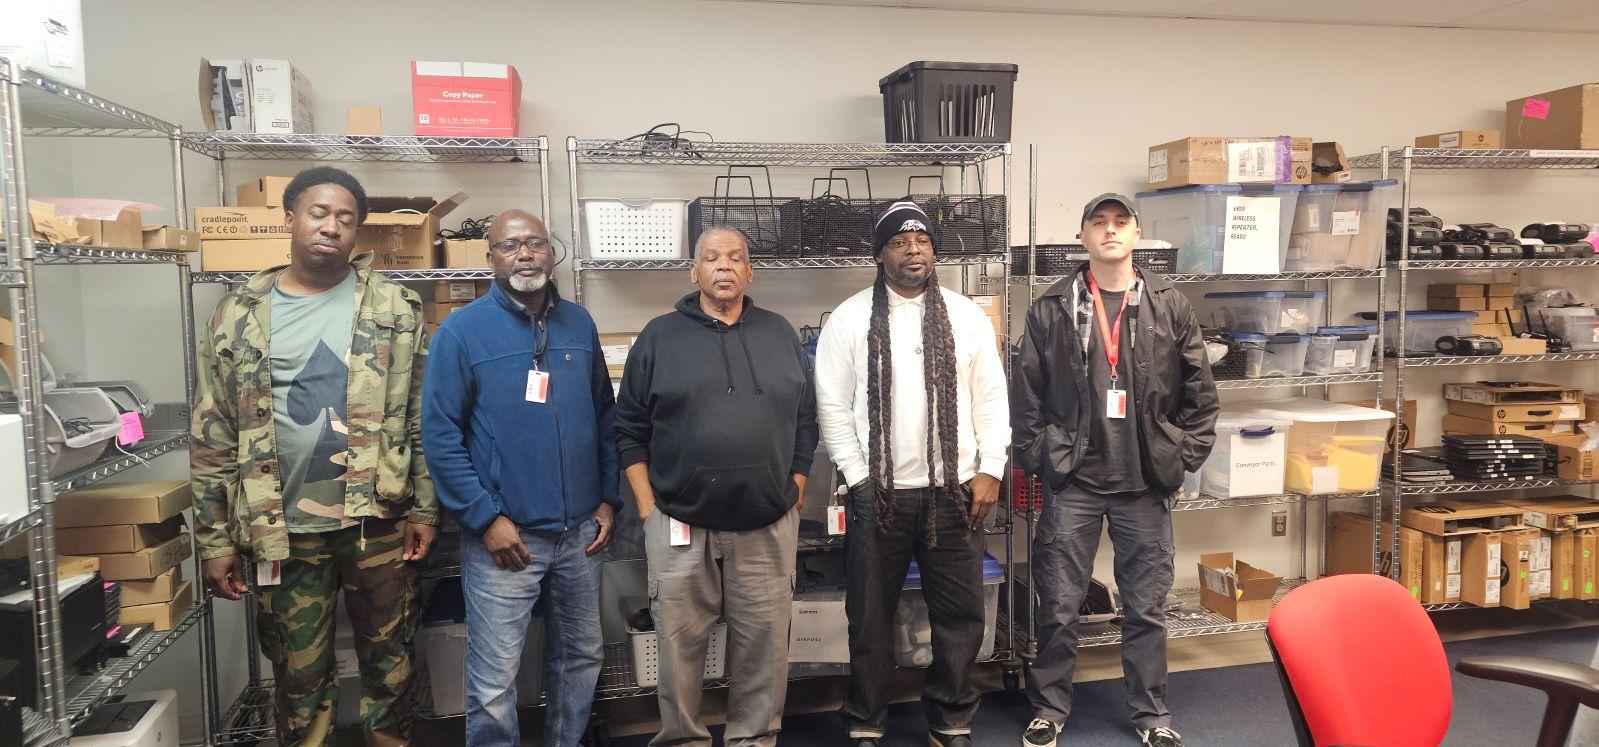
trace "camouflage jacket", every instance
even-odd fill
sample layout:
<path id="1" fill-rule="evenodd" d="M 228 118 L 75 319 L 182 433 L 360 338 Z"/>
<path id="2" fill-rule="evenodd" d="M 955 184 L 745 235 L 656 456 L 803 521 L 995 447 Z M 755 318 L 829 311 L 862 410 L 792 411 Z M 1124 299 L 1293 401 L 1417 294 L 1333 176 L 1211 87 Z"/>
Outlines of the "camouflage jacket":
<path id="1" fill-rule="evenodd" d="M 197 346 L 198 384 L 191 425 L 191 484 L 195 509 L 195 531 L 203 560 L 242 552 L 256 560 L 282 560 L 289 556 L 289 541 L 278 474 L 269 352 L 270 296 L 280 266 L 257 274 L 221 300 Z M 422 453 L 420 433 L 422 382 L 428 347 L 421 322 L 421 300 L 415 292 L 368 270 L 370 254 L 355 258 L 358 303 L 349 359 L 345 515 L 353 519 L 405 517 L 417 523 L 436 525 L 439 521 L 438 504 Z"/>

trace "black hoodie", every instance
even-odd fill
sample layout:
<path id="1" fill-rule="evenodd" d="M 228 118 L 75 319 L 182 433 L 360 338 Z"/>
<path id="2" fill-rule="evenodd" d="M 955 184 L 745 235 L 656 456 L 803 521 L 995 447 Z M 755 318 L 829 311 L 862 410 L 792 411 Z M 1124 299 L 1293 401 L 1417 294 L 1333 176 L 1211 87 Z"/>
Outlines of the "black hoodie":
<path id="1" fill-rule="evenodd" d="M 808 474 L 818 437 L 812 380 L 795 330 L 781 315 L 759 308 L 746 296 L 739 320 L 730 326 L 703 312 L 698 291 L 681 298 L 673 312 L 653 319 L 633 342 L 624 370 L 614 418 L 622 468 L 646 461 L 658 510 L 689 525 L 718 530 L 742 531 L 767 526 L 784 516 L 799 498 L 791 474 Z"/>

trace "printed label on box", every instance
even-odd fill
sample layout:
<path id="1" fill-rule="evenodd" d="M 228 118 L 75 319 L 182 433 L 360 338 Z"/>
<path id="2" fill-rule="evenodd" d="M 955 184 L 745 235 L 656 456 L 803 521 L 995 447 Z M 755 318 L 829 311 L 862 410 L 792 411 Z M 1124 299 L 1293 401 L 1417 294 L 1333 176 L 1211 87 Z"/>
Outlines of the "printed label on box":
<path id="1" fill-rule="evenodd" d="M 1359 235 L 1361 216 L 1361 211 L 1335 211 L 1332 215 L 1332 222 L 1331 235 Z"/>
<path id="2" fill-rule="evenodd" d="M 1529 98 L 1524 101 L 1522 116 L 1525 118 L 1543 120 L 1547 120 L 1549 115 L 1550 107 L 1550 103 L 1548 100 L 1533 98 Z"/>
<path id="3" fill-rule="evenodd" d="M 1227 152 L 1228 180 L 1232 182 L 1279 182 L 1278 166 L 1275 141 L 1256 142 L 1230 142 L 1226 144 Z"/>
<path id="4" fill-rule="evenodd" d="M 1169 167 L 1163 163 L 1157 166 L 1153 165 L 1149 167 L 1148 182 L 1156 184 L 1167 181 L 1169 177 Z"/>
<path id="5" fill-rule="evenodd" d="M 1491 604 L 1497 604 L 1500 600 L 1500 587 L 1502 559 L 1502 546 L 1499 542 L 1488 545 L 1486 554 L 1485 571 L 1487 578 L 1485 582 L 1485 601 Z"/>
<path id="6" fill-rule="evenodd" d="M 1357 351 L 1353 349 L 1343 349 L 1341 350 L 1335 350 L 1333 358 L 1333 368 L 1338 369 L 1355 368 L 1357 365 Z"/>
<path id="7" fill-rule="evenodd" d="M 1446 580 L 1445 600 L 1457 600 L 1460 596 L 1462 585 L 1461 576 L 1457 574 L 1453 575 L 1449 575 Z"/>
<path id="8" fill-rule="evenodd" d="M 1461 143 L 1461 133 L 1457 132 L 1440 135 L 1439 140 L 1439 148 L 1445 149 L 1458 148 Z"/>
<path id="9" fill-rule="evenodd" d="M 1544 529 L 1549 529 L 1548 517 L 1547 513 L 1534 511 L 1523 511 L 1524 523 L 1536 527 Z"/>
<path id="10" fill-rule="evenodd" d="M 1272 274 L 1280 271 L 1280 200 L 1274 197 L 1262 198 L 1231 196 L 1226 198 L 1227 223 L 1223 246 L 1223 274 Z"/>
<path id="11" fill-rule="evenodd" d="M 608 366 L 613 365 L 625 365 L 630 347 L 630 345 L 603 345 L 602 352 L 605 362 Z"/>
<path id="12" fill-rule="evenodd" d="M 1559 414 L 1557 419 L 1562 420 L 1575 420 L 1582 418 L 1582 409 L 1580 405 L 1572 404 L 1563 404 L 1558 408 Z"/>
<path id="13" fill-rule="evenodd" d="M 1446 542 L 1446 574 L 1457 574 L 1461 573 L 1461 541 L 1457 539 L 1455 540 L 1450 540 Z"/>
<path id="14" fill-rule="evenodd" d="M 1548 536 L 1539 538 L 1533 542 L 1530 566 L 1534 571 L 1545 571 L 1551 568 L 1552 539 Z"/>

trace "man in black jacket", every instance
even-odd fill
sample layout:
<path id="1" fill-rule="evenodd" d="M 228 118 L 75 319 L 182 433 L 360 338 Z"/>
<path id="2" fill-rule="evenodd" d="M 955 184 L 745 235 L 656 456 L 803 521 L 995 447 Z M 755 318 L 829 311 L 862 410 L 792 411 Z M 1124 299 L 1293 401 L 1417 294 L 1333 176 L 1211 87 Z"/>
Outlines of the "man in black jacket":
<path id="1" fill-rule="evenodd" d="M 1028 689 L 1035 714 L 1022 739 L 1024 747 L 1053 747 L 1069 715 L 1078 635 L 1078 612 L 1091 578 L 1102 525 L 1107 519 L 1114 548 L 1114 574 L 1124 607 L 1122 658 L 1132 720 L 1143 743 L 1152 747 L 1181 747 L 1164 699 L 1167 680 L 1165 604 L 1174 576 L 1171 509 L 1185 472 L 1197 470 L 1211 451 L 1219 406 L 1198 323 L 1188 301 L 1163 277 L 1133 267 L 1130 252 L 1141 234 L 1133 201 L 1121 195 L 1105 194 L 1087 203 L 1082 214 L 1081 239 L 1091 258 L 1082 271 L 1053 285 L 1030 308 L 1018 362 L 1013 409 L 1014 457 L 1021 468 L 1047 481 L 1051 490 L 1034 542 L 1032 561 L 1040 603 L 1037 614 L 1038 651 Z"/>
<path id="2" fill-rule="evenodd" d="M 756 307 L 743 291 L 754 275 L 743 235 L 732 228 L 713 228 L 700 237 L 690 275 L 700 289 L 678 301 L 675 311 L 652 320 L 633 343 L 624 369 L 615 418 L 620 458 L 644 523 L 650 606 L 658 641 L 660 730 L 652 745 L 711 745 L 711 737 L 698 716 L 708 640 L 719 616 L 727 622 L 727 658 L 732 666 L 725 739 L 728 745 L 776 745 L 787 686 L 789 628 L 798 526 L 798 505 L 818 439 L 812 383 L 795 330 L 781 315 Z"/>

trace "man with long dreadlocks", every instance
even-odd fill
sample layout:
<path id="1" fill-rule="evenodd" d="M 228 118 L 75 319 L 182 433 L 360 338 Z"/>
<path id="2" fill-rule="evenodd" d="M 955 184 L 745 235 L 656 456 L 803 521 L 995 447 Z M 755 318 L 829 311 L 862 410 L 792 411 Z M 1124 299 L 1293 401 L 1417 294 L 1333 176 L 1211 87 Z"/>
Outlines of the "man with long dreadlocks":
<path id="1" fill-rule="evenodd" d="M 1129 708 L 1140 740 L 1150 747 L 1182 747 L 1165 702 L 1167 678 L 1165 605 L 1174 574 L 1171 510 L 1185 471 L 1196 471 L 1211 451 L 1219 406 L 1198 323 L 1188 302 L 1167 279 L 1135 268 L 1130 253 L 1141 234 L 1134 202 L 1122 195 L 1104 194 L 1087 203 L 1082 213 L 1081 238 L 1090 258 L 1082 270 L 1050 287 L 1030 308 L 1015 374 L 1015 455 L 1019 467 L 1048 481 L 1051 491 L 1036 533 L 1031 559 L 1038 596 L 1038 653 L 1028 685 L 1035 716 L 1022 736 L 1023 747 L 1054 747 L 1071 711 L 1079 609 L 1091 579 L 1103 524 L 1107 522 L 1114 553 L 1114 577 L 1124 605 L 1122 656 Z"/>
<path id="2" fill-rule="evenodd" d="M 894 675 L 891 626 L 911 559 L 919 564 L 932 632 L 933 662 L 922 693 L 934 747 L 967 747 L 979 697 L 969 677 L 984 635 L 982 582 L 983 520 L 997 498 L 1010 436 L 1005 378 L 990 319 L 973 301 L 939 286 L 935 270 L 936 251 L 927 214 L 916 203 L 907 201 L 893 204 L 876 221 L 873 244 L 878 267 L 874 285 L 845 301 L 831 315 L 819 340 L 816 362 L 817 412 L 823 440 L 850 487 L 846 548 L 848 576 L 846 603 L 852 678 L 842 713 L 849 736 L 858 745 L 874 747 L 883 736 L 888 695 Z"/>

